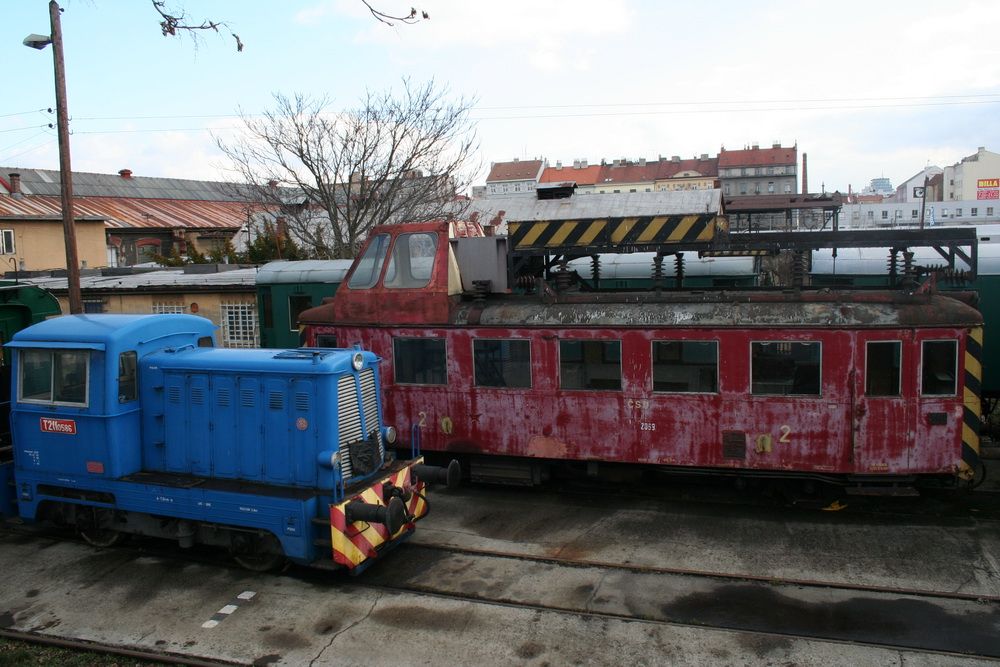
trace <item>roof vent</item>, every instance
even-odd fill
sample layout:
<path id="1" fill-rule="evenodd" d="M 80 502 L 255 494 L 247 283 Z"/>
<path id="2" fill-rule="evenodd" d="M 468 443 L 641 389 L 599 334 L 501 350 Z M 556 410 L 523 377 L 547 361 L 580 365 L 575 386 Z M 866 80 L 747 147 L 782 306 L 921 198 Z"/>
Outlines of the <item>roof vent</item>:
<path id="1" fill-rule="evenodd" d="M 757 150 L 759 149 L 759 145 L 757 142 L 753 142 L 751 148 L 753 150 Z"/>
<path id="2" fill-rule="evenodd" d="M 781 142 L 778 140 L 776 140 L 772 142 L 772 148 L 777 149 L 781 148 Z"/>
<path id="3" fill-rule="evenodd" d="M 21 177 L 20 173 L 9 173 L 10 184 L 9 182 L 11 196 L 16 199 L 19 199 L 23 197 L 21 189 Z"/>
<path id="4" fill-rule="evenodd" d="M 707 160 L 709 159 L 709 155 L 705 153 L 702 153 L 699 159 L 702 160 Z"/>
<path id="5" fill-rule="evenodd" d="M 124 179 L 128 179 L 132 178 L 132 171 L 129 169 L 123 169 L 118 172 L 118 173 L 120 177 Z"/>
<path id="6" fill-rule="evenodd" d="M 680 156 L 678 155 L 674 155 L 672 156 L 671 157 L 671 162 L 678 163 L 680 162 Z"/>

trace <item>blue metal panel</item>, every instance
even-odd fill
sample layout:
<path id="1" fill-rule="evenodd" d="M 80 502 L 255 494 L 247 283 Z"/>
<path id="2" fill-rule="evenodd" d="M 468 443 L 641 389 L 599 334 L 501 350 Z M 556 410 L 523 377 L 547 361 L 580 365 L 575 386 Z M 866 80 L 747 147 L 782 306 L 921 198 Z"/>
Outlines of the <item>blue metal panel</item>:
<path id="1" fill-rule="evenodd" d="M 291 435 L 292 451 L 294 455 L 294 482 L 299 485 L 315 486 L 317 482 L 317 467 L 316 458 L 318 441 L 313 406 L 315 399 L 315 383 L 308 380 L 296 380 L 291 383 L 291 394 L 292 402 L 290 420 L 294 425 Z"/>
<path id="2" fill-rule="evenodd" d="M 262 412 L 260 408 L 261 389 L 259 380 L 254 377 L 239 377 L 238 384 L 237 441 L 239 445 L 239 470 L 241 479 L 263 480 L 263 466 L 262 451 L 263 443 Z"/>
<path id="3" fill-rule="evenodd" d="M 188 434 L 186 420 L 186 377 L 180 373 L 164 373 L 164 380 L 165 408 L 164 412 L 165 448 L 165 466 L 167 471 L 174 472 L 186 472 L 188 467 L 186 445 Z"/>
<path id="4" fill-rule="evenodd" d="M 211 441 L 212 476 L 230 478 L 237 476 L 238 463 L 236 450 L 237 436 L 236 428 L 237 394 L 235 377 L 227 375 L 217 375 L 212 379 L 213 409 Z"/>
<path id="5" fill-rule="evenodd" d="M 211 428 L 211 401 L 209 379 L 206 374 L 193 374 L 188 377 L 188 395 L 187 408 L 188 412 L 186 441 L 189 461 L 189 472 L 195 475 L 206 476 L 211 475 L 211 450 L 213 435 Z"/>
<path id="6" fill-rule="evenodd" d="M 264 382 L 264 431 L 265 481 L 276 483 L 290 483 L 292 450 L 289 446 L 289 429 L 288 382 L 269 378 Z"/>

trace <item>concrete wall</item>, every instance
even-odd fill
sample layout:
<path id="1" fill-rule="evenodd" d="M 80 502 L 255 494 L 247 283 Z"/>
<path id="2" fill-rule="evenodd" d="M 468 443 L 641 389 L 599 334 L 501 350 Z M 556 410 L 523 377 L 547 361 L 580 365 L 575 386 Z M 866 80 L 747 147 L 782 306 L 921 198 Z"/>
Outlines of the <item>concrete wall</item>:
<path id="1" fill-rule="evenodd" d="M 62 224 L 59 220 L 45 221 L 4 220 L 0 222 L 0 229 L 14 231 L 15 243 L 14 252 L 0 254 L 0 262 L 6 264 L 5 271 L 20 268 L 23 259 L 23 269 L 29 271 L 66 268 L 65 244 Z M 78 256 L 82 264 L 90 268 L 94 268 L 107 266 L 107 257 L 105 237 L 105 227 L 103 221 L 77 222 L 75 226 Z M 16 262 L 10 263 L 12 257 Z"/>

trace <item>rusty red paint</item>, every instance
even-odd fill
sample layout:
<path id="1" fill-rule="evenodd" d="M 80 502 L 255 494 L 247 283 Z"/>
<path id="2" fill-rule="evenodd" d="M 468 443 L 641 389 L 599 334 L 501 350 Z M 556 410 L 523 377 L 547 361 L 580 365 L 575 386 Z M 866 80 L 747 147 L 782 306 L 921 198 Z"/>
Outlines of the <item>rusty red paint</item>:
<path id="1" fill-rule="evenodd" d="M 448 242 L 439 243 L 432 284 L 421 290 L 351 289 L 343 282 L 333 303 L 304 313 L 309 343 L 318 335 L 336 335 L 339 346 L 360 343 L 388 361 L 381 366 L 386 419 L 404 433 L 418 425 L 425 450 L 540 458 L 632 462 L 666 465 L 828 473 L 952 474 L 961 458 L 964 340 L 969 328 L 982 322 L 977 311 L 956 300 L 936 294 L 850 293 L 690 295 L 656 297 L 643 304 L 575 296 L 543 303 L 537 298 L 494 297 L 477 306 L 448 295 Z M 815 342 L 821 346 L 820 395 L 751 395 L 751 345 L 755 342 Z M 717 393 L 654 393 L 651 344 L 660 341 L 716 341 L 719 347 Z M 559 341 L 570 339 L 621 341 L 621 390 L 570 390 L 560 387 Z M 474 386 L 473 345 L 474 339 L 529 339 L 532 387 L 519 389 Z M 393 370 L 394 337 L 439 337 L 447 343 L 447 386 L 397 384 Z M 927 397 L 919 394 L 921 344 L 926 340 L 959 340 L 956 395 Z M 902 353 L 900 396 L 865 397 L 865 352 L 868 341 L 900 341 Z M 404 225 L 405 231 L 432 230 L 445 237 L 447 224 Z M 945 413 L 945 423 L 930 424 L 927 414 Z M 731 443 L 745 442 L 743 448 L 722 445 L 728 432 Z M 441 425 L 445 417 L 454 426 L 446 432 Z"/>

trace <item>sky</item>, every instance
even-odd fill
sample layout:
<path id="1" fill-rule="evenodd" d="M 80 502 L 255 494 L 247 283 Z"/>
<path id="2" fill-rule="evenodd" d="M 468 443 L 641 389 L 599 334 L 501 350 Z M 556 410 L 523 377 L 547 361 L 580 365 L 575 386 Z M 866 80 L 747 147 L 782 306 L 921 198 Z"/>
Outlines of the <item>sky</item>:
<path id="1" fill-rule="evenodd" d="M 167 38 L 160 34 L 159 17 L 148 0 L 62 0 L 73 171 L 111 173 L 128 168 L 136 175 L 218 180 L 235 179 L 214 141 L 239 137 L 239 112 L 254 116 L 274 107 L 274 93 L 329 97 L 333 109 L 351 108 L 368 91 L 398 90 L 404 77 L 420 84 L 432 79 L 455 99 L 468 99 L 480 148 L 473 183 L 482 183 L 492 161 L 545 158 L 551 163 L 696 155 L 777 142 L 808 154 L 810 191 L 859 189 L 883 175 L 897 185 L 929 165 L 947 166 L 983 147 L 1000 153 L 1000 4 L 993 0 L 782 1 L 508 0 L 499 4 L 465 0 L 370 0 L 387 14 L 407 14 L 411 5 L 430 14 L 429 21 L 389 27 L 375 20 L 360 0 L 167 0 L 169 9 L 184 10 L 192 21 L 225 20 L 246 46 L 241 54 L 227 32 Z M 5 86 L 0 99 L 0 167 L 58 169 L 54 108 L 52 48 L 37 52 L 20 44 L 29 33 L 49 34 L 48 2 L 42 0 L 3 0 L 0 51 Z"/>

